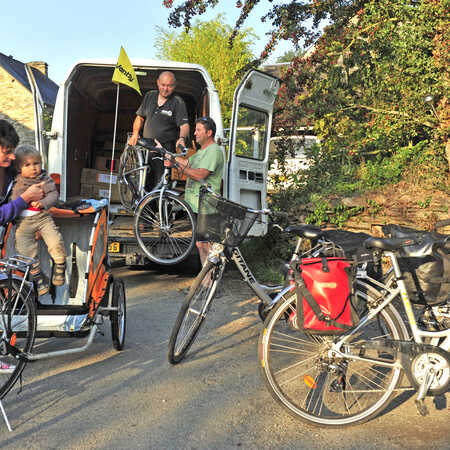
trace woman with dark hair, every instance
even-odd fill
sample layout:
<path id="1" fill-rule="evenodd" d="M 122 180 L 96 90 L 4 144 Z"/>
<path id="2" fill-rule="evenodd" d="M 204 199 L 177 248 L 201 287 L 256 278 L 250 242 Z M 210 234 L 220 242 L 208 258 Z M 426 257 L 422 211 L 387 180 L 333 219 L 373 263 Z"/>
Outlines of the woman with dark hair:
<path id="1" fill-rule="evenodd" d="M 42 184 L 36 184 L 31 186 L 18 197 L 14 200 L 9 202 L 7 201 L 13 185 L 15 173 L 11 165 L 15 159 L 14 150 L 19 142 L 19 138 L 13 126 L 5 120 L 0 120 L 0 225 L 3 225 L 15 219 L 21 212 L 27 208 L 31 202 L 42 200 L 44 194 L 42 188 Z"/>

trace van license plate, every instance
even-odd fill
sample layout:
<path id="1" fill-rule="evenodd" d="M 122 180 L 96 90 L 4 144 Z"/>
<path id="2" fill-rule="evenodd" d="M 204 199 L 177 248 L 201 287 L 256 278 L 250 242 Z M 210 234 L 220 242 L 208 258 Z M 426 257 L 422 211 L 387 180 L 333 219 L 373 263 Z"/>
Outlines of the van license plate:
<path id="1" fill-rule="evenodd" d="M 113 253 L 117 253 L 120 252 L 120 243 L 118 242 L 111 242 L 108 248 L 109 252 Z"/>

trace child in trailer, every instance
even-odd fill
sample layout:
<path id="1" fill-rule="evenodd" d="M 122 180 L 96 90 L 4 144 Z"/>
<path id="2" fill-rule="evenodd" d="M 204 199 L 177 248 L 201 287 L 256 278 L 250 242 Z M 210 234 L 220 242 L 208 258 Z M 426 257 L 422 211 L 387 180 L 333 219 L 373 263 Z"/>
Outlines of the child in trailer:
<path id="1" fill-rule="evenodd" d="M 65 282 L 65 260 L 66 256 L 63 239 L 51 216 L 47 210 L 56 204 L 59 196 L 54 182 L 42 168 L 42 160 L 39 152 L 32 145 L 19 145 L 16 150 L 15 155 L 18 174 L 13 189 L 11 198 L 15 199 L 19 196 L 31 185 L 44 182 L 43 186 L 44 196 L 41 200 L 31 202 L 28 208 L 23 211 L 16 220 L 16 249 L 18 253 L 36 259 L 38 255 L 38 242 L 35 237 L 38 231 L 47 246 L 50 255 L 55 263 L 52 279 L 53 286 L 62 286 Z M 36 281 L 39 295 L 45 295 L 49 290 L 48 281 L 41 271 L 38 259 L 32 266 L 31 271 Z"/>

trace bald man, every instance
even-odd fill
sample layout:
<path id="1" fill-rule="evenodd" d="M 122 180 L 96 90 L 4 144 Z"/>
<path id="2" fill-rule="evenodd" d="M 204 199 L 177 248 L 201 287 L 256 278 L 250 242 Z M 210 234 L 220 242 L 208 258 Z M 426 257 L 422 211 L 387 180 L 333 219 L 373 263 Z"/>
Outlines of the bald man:
<path id="1" fill-rule="evenodd" d="M 172 72 L 166 71 L 160 74 L 157 80 L 158 91 L 148 91 L 136 113 L 136 118 L 133 124 L 132 136 L 128 140 L 128 145 L 136 145 L 138 139 L 141 131 L 143 128 L 143 137 L 157 139 L 169 152 L 175 152 L 176 147 L 180 144 L 184 146 L 188 145 L 189 131 L 189 126 L 186 106 L 182 98 L 174 94 L 176 83 L 175 75 Z M 150 175 L 147 179 L 146 188 L 149 191 L 153 189 L 160 180 L 164 169 L 162 160 L 152 158 L 150 162 L 151 170 Z M 158 157 L 161 155 L 154 155 Z"/>

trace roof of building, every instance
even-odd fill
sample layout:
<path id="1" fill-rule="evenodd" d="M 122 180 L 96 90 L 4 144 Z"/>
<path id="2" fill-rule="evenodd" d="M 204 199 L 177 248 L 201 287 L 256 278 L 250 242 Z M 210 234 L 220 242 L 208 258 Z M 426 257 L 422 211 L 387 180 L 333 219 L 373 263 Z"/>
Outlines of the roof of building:
<path id="1" fill-rule="evenodd" d="M 41 95 L 43 102 L 47 105 L 53 106 L 55 105 L 58 88 L 58 85 L 39 70 L 35 68 L 32 68 L 33 73 Z M 22 84 L 25 88 L 31 92 L 31 89 L 25 69 L 25 64 L 15 59 L 11 56 L 8 56 L 0 52 L 0 66 L 4 68 L 10 75 Z"/>

